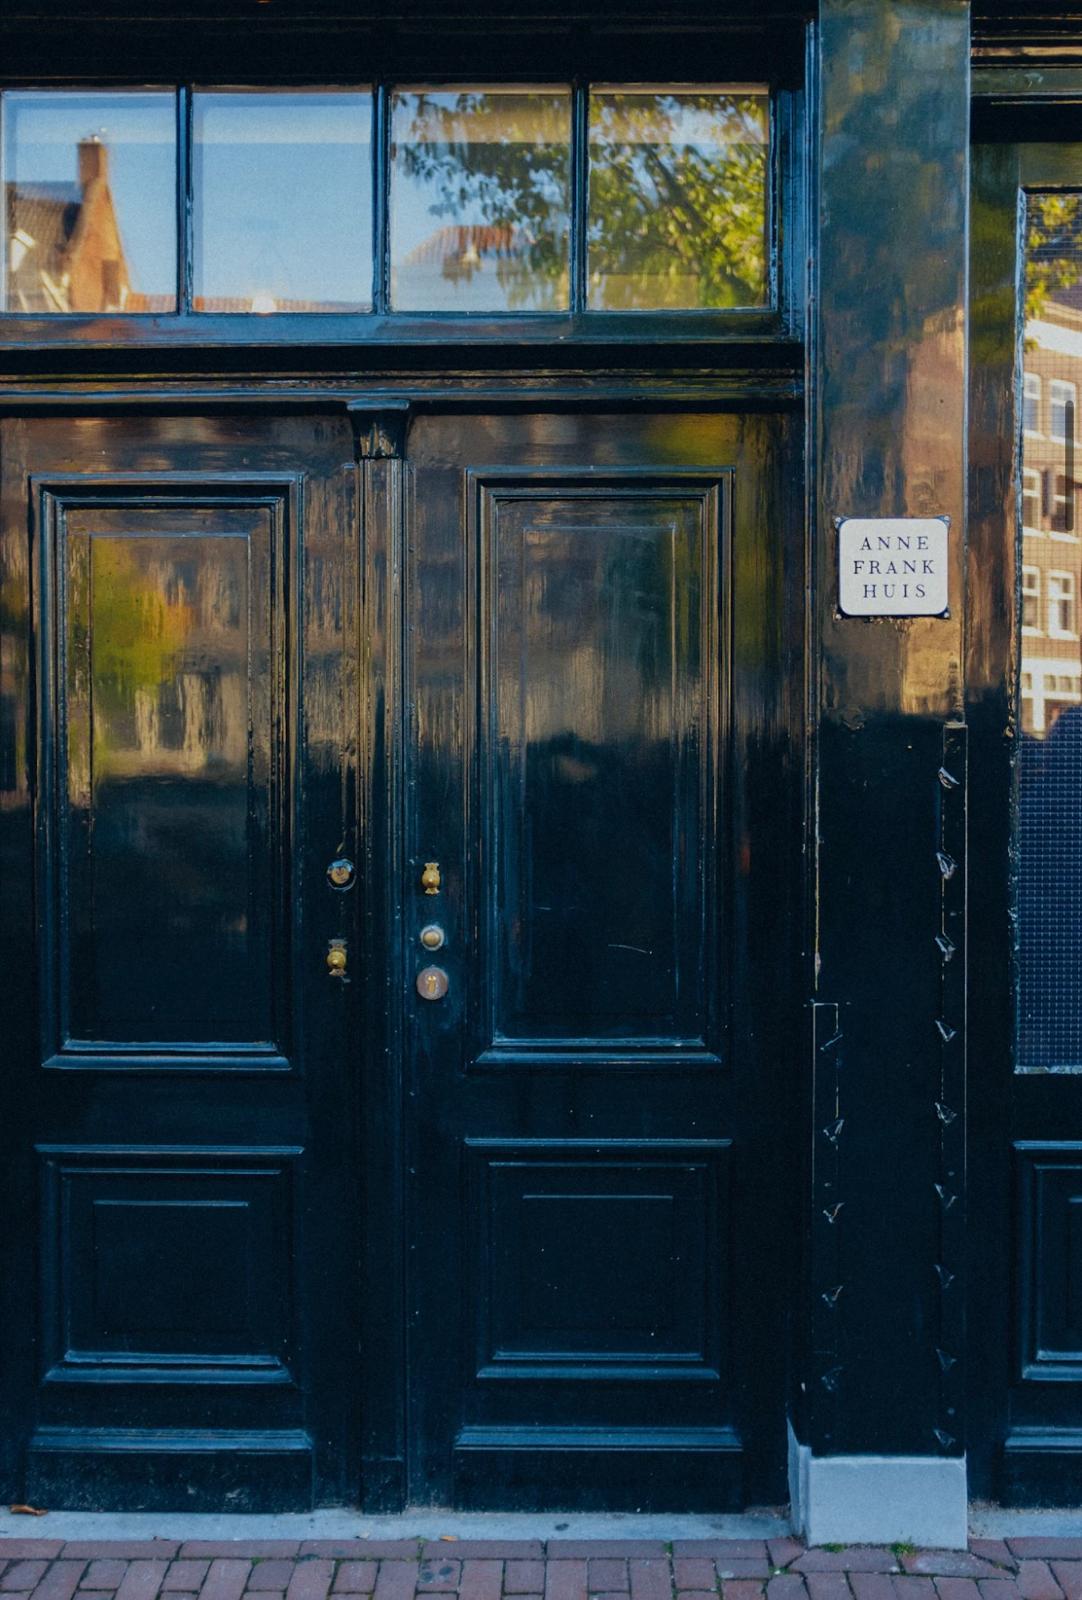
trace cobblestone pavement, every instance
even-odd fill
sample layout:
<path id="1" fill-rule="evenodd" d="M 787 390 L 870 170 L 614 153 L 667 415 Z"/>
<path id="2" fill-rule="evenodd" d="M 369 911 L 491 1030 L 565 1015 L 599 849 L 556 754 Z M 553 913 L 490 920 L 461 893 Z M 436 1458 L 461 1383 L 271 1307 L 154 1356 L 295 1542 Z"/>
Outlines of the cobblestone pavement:
<path id="1" fill-rule="evenodd" d="M 638 1541 L 572 1540 L 494 1542 L 476 1540 L 171 1542 L 64 1542 L 42 1538 L 0 1538 L 0 1600 L 324 1600 L 540 1600 L 946 1600 L 1082 1600 L 1082 1539 L 1024 1537 L 972 1540 L 968 1553 L 894 1547 L 808 1548 L 795 1539 Z"/>

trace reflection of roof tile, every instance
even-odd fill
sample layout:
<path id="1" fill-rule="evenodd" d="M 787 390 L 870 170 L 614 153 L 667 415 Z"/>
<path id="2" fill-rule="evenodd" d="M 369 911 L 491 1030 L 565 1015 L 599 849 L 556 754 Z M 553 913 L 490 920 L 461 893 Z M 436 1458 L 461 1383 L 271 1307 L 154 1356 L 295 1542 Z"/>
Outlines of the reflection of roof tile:
<path id="1" fill-rule="evenodd" d="M 404 265 L 419 265 L 465 257 L 469 251 L 480 257 L 492 254 L 509 256 L 520 246 L 516 236 L 519 230 L 512 224 L 486 224 L 458 225 L 452 224 L 439 228 L 411 251 L 405 259 Z"/>
<path id="2" fill-rule="evenodd" d="M 172 294 L 148 294 L 132 291 L 125 302 L 125 311 L 129 313 L 158 314 L 174 313 L 177 308 L 176 296 Z"/>
<path id="3" fill-rule="evenodd" d="M 272 311 L 269 307 L 266 314 L 325 312 L 323 313 L 349 313 L 369 310 L 368 305 L 357 302 L 341 302 L 295 299 L 274 299 Z M 199 313 L 222 313 L 229 314 L 253 312 L 252 295 L 244 296 L 196 296 L 193 301 L 193 310 Z M 128 310 L 141 310 L 176 309 L 172 302 L 166 307 L 137 304 L 141 302 L 159 298 L 132 294 L 127 303 Z"/>
<path id="4" fill-rule="evenodd" d="M 9 235 L 20 229 L 34 239 L 44 258 L 53 260 L 67 248 L 78 221 L 82 200 L 81 190 L 77 184 L 60 182 L 10 183 L 6 187 L 6 198 Z"/>

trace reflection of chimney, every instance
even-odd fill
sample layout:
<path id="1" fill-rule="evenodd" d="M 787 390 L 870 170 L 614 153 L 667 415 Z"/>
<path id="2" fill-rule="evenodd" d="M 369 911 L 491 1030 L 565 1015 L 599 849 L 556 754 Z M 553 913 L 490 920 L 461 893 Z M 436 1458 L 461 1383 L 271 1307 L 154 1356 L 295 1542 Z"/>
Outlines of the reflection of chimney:
<path id="1" fill-rule="evenodd" d="M 95 138 L 81 140 L 78 146 L 78 181 L 84 191 L 93 180 L 107 178 L 108 166 L 108 153 L 107 146 Z"/>

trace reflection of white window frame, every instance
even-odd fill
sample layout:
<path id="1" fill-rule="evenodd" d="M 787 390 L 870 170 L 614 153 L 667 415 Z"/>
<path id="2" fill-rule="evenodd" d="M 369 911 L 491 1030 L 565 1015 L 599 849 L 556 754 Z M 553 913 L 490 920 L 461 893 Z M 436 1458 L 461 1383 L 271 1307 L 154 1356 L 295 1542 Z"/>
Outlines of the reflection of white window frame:
<path id="1" fill-rule="evenodd" d="M 1023 703 L 1021 719 L 1023 730 L 1042 734 L 1045 730 L 1044 696 L 1043 692 L 1044 678 L 1043 672 L 1022 674 L 1020 688 L 1020 696 Z M 1026 715 L 1026 702 L 1029 702 L 1029 716 Z"/>
<path id="2" fill-rule="evenodd" d="M 1074 529 L 1077 520 L 1068 514 L 1073 510 L 1070 497 L 1075 491 L 1074 483 L 1068 488 L 1068 479 L 1065 473 L 1051 472 L 1050 476 L 1052 489 L 1049 537 L 1056 540 L 1077 543 L 1078 536 Z M 1072 526 L 1068 529 L 1069 521 Z"/>
<path id="3" fill-rule="evenodd" d="M 1077 389 L 1074 383 L 1061 379 L 1051 379 L 1050 384 L 1049 419 L 1049 433 L 1052 438 L 1062 441 L 1073 439 L 1077 424 Z M 1069 404 L 1072 408 L 1072 433 L 1067 431 L 1067 408 Z"/>
<path id="4" fill-rule="evenodd" d="M 1047 630 L 1050 637 L 1077 638 L 1077 586 L 1074 573 L 1060 570 L 1050 570 L 1047 574 Z"/>
<path id="5" fill-rule="evenodd" d="M 1033 566 L 1023 566 L 1021 581 L 1021 613 L 1023 633 L 1032 635 L 1041 633 L 1040 619 L 1041 583 L 1040 569 Z"/>
<path id="6" fill-rule="evenodd" d="M 1065 706 L 1082 704 L 1082 664 L 1045 657 L 1034 658 L 1030 656 L 1025 663 L 1025 670 L 1020 673 L 1019 682 L 1023 726 L 1026 731 L 1043 735 L 1055 719 L 1055 712 Z M 1069 687 L 1063 687 L 1063 679 L 1070 679 Z"/>
<path id="7" fill-rule="evenodd" d="M 1041 486 L 1040 473 L 1037 469 L 1024 467 L 1022 471 L 1021 504 L 1023 534 L 1035 534 L 1041 532 Z M 1032 513 L 1033 520 L 1028 519 L 1027 512 Z"/>
<path id="8" fill-rule="evenodd" d="M 1023 429 L 1027 434 L 1040 435 L 1040 417 L 1042 384 L 1039 374 L 1026 371 L 1024 375 L 1023 392 Z"/>

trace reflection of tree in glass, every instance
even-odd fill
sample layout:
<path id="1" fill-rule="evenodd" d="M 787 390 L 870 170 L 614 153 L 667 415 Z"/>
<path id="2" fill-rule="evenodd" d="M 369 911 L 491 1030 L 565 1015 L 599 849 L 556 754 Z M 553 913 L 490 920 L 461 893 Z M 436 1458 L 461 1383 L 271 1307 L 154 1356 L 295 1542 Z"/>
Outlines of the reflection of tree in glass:
<path id="1" fill-rule="evenodd" d="M 449 280 L 468 279 L 487 262 L 496 261 L 496 275 L 510 307 L 556 310 L 567 304 L 570 104 L 567 94 L 461 92 L 401 95 L 399 108 L 412 102 L 409 122 L 395 120 L 396 159 L 405 176 L 425 189 L 430 216 L 448 219 L 450 226 L 436 237 L 442 275 Z"/>
<path id="2" fill-rule="evenodd" d="M 590 304 L 598 307 L 719 308 L 762 304 L 766 288 L 766 98 L 761 95 L 634 93 L 595 93 L 591 98 L 589 213 Z"/>
<path id="3" fill-rule="evenodd" d="M 1050 193 L 1029 196 L 1026 211 L 1027 237 L 1025 314 L 1027 319 L 1040 318 L 1049 299 L 1055 299 L 1056 291 L 1073 287 L 1082 275 L 1082 200 L 1080 194 Z"/>
<path id="4" fill-rule="evenodd" d="M 764 96 L 705 93 L 596 93 L 591 96 L 589 243 L 590 304 L 595 308 L 721 308 L 762 304 L 766 296 L 767 100 Z M 440 268 L 446 278 L 467 278 L 492 258 L 509 306 L 553 310 L 566 303 L 567 243 L 570 179 L 568 96 L 466 92 L 402 95 L 399 106 L 411 101 L 412 116 L 395 127 L 397 158 L 404 175 L 429 192 L 428 213 L 448 220 Z"/>

